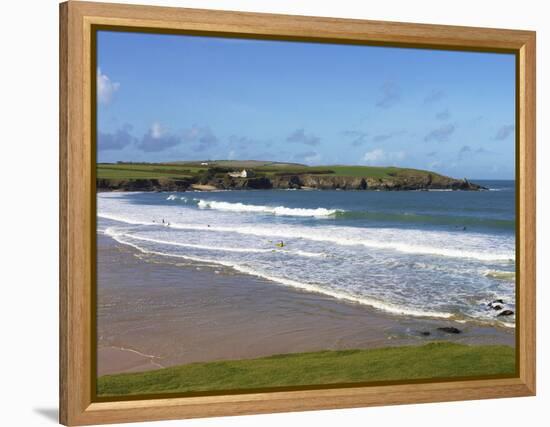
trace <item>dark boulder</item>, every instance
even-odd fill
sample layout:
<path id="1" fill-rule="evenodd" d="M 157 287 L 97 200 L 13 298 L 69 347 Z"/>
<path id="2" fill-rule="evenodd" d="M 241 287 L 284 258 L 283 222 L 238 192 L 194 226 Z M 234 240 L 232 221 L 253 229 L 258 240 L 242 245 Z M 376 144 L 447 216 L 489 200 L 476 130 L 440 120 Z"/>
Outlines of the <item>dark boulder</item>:
<path id="1" fill-rule="evenodd" d="M 493 301 L 488 303 L 487 306 L 488 307 L 494 310 L 501 310 L 503 309 L 502 304 L 503 306 L 504 302 L 502 299 L 497 299 Z"/>
<path id="2" fill-rule="evenodd" d="M 496 316 L 509 316 L 514 314 L 515 313 L 511 310 L 505 310 L 501 312 Z"/>
<path id="3" fill-rule="evenodd" d="M 457 334 L 461 333 L 461 331 L 455 327 L 438 327 L 440 328 L 436 328 L 440 331 L 451 334 Z"/>

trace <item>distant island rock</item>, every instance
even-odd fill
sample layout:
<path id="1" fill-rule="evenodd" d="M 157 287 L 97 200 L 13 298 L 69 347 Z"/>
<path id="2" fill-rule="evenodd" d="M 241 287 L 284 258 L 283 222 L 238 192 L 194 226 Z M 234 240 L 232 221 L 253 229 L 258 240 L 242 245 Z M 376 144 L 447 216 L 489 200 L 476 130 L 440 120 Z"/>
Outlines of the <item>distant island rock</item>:
<path id="1" fill-rule="evenodd" d="M 299 164 L 287 163 L 252 161 L 205 161 L 199 162 L 155 163 L 135 163 L 97 164 L 97 191 L 188 191 L 198 189 L 246 190 L 251 189 L 346 190 L 395 191 L 450 190 L 477 191 L 487 189 L 466 179 L 456 179 L 429 171 L 415 169 L 392 167 L 350 166 L 317 166 L 313 167 Z"/>

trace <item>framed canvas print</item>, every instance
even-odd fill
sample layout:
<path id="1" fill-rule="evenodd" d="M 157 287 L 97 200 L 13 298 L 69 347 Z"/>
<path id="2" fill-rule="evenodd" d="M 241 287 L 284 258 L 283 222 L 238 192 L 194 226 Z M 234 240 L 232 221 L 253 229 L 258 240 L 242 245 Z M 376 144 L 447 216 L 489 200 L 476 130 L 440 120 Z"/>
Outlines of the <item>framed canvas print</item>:
<path id="1" fill-rule="evenodd" d="M 534 395 L 535 391 L 535 33 L 522 31 L 78 2 L 71 1 L 60 6 L 61 262 L 61 316 L 60 405 L 61 423 L 73 425 Z"/>

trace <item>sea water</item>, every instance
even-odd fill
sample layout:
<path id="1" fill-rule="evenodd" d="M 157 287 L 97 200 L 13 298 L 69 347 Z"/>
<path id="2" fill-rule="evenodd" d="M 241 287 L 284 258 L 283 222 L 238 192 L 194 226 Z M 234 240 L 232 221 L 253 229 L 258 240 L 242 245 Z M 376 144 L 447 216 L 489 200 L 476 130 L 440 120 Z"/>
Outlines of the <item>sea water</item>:
<path id="1" fill-rule="evenodd" d="M 131 246 L 143 253 L 163 257 L 169 262 L 206 264 L 264 278 L 276 285 L 288 286 L 359 304 L 363 304 L 398 315 L 455 319 L 514 327 L 514 316 L 497 316 L 504 309 L 515 310 L 515 181 L 474 181 L 487 187 L 488 191 L 332 191 L 278 190 L 153 193 L 98 193 L 98 231 L 109 235 L 122 244 Z M 502 298 L 501 310 L 493 310 L 487 303 Z"/>

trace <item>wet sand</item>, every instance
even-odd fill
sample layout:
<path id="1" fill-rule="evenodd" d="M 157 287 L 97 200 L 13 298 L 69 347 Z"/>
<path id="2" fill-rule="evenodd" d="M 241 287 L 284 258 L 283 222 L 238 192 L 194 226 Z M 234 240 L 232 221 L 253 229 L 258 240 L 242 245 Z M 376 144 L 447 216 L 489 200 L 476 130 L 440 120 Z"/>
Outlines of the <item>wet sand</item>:
<path id="1" fill-rule="evenodd" d="M 277 354 L 324 350 L 382 347 L 392 345 L 420 344 L 435 340 L 445 340 L 471 344 L 499 344 L 514 345 L 514 330 L 434 319 L 423 319 L 392 315 L 363 305 L 344 302 L 323 295 L 304 292 L 262 279 L 237 273 L 229 269 L 176 263 L 161 257 L 147 256 L 130 247 L 119 244 L 109 237 L 98 234 L 98 314 L 98 375 L 143 371 L 187 363 L 234 359 L 252 358 Z M 453 326 L 461 330 L 461 334 L 449 334 L 436 329 L 445 326 Z"/>

